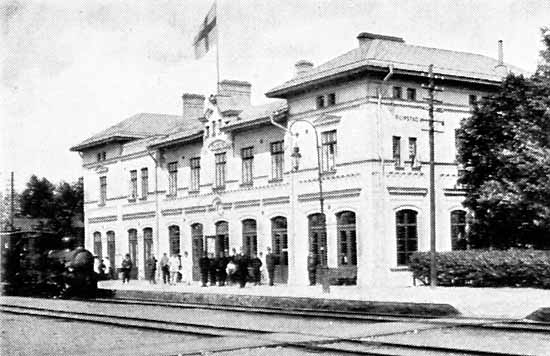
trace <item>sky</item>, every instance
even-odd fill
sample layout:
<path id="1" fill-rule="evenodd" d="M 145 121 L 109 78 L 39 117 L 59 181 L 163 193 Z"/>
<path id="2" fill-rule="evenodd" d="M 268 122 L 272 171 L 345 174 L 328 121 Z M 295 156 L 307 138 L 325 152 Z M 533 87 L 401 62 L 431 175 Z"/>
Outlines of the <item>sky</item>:
<path id="1" fill-rule="evenodd" d="M 10 171 L 14 171 L 16 190 L 21 190 L 32 173 L 55 182 L 77 180 L 82 171 L 80 156 L 68 149 L 88 137 L 132 115 L 142 112 L 181 114 L 181 93 L 213 94 L 216 82 L 215 51 L 197 61 L 191 43 L 214 0 L 154 0 L 144 1 L 68 0 L 31 1 L 19 0 L 0 0 L 0 133 L 0 181 L 3 191 L 8 183 Z M 309 0 L 293 1 L 271 0 L 218 0 L 218 18 L 220 78 L 246 80 L 252 83 L 252 102 L 258 104 L 268 102 L 263 93 L 293 76 L 295 62 L 303 58 L 319 64 L 357 47 L 357 33 L 370 32 L 403 37 L 406 43 L 482 54 L 497 57 L 497 40 L 504 40 L 504 60 L 530 72 L 535 70 L 541 45 L 540 27 L 550 25 L 550 0 L 362 0 Z"/>

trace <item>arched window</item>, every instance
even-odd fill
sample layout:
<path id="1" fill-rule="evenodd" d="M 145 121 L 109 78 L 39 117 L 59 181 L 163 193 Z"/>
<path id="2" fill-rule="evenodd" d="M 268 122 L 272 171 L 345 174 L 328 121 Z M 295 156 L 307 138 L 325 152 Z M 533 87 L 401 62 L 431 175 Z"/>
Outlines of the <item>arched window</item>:
<path id="1" fill-rule="evenodd" d="M 327 244 L 326 235 L 326 230 L 325 217 L 321 214 L 313 214 L 308 217 L 309 227 L 309 252 L 313 254 L 317 265 L 326 265 L 327 259 L 327 253 L 326 248 Z"/>
<path id="2" fill-rule="evenodd" d="M 93 235 L 94 247 L 94 255 L 98 257 L 100 260 L 102 257 L 102 250 L 101 233 L 96 231 Z"/>
<path id="3" fill-rule="evenodd" d="M 179 226 L 175 225 L 171 225 L 173 226 L 169 226 L 169 251 L 170 255 L 176 255 L 180 254 L 180 230 Z"/>
<path id="4" fill-rule="evenodd" d="M 229 254 L 229 236 L 228 232 L 229 230 L 228 226 L 228 222 L 224 221 L 216 222 L 216 233 L 215 248 L 215 252 L 216 256 L 224 252 L 227 257 Z"/>
<path id="5" fill-rule="evenodd" d="M 152 257 L 153 253 L 152 249 L 153 245 L 153 232 L 152 228 L 144 228 L 143 231 L 143 238 L 144 242 L 143 246 L 144 250 L 144 258 L 145 264 Z"/>
<path id="6" fill-rule="evenodd" d="M 129 254 L 133 264 L 133 267 L 131 273 L 131 277 L 134 278 L 137 274 L 137 243 L 138 245 L 137 236 L 137 230 L 135 229 L 129 229 L 128 232 Z"/>
<path id="7" fill-rule="evenodd" d="M 272 253 L 278 257 L 275 260 L 275 279 L 277 282 L 286 283 L 288 279 L 288 247 L 287 218 L 279 216 L 271 219 L 272 233 Z"/>
<path id="8" fill-rule="evenodd" d="M 249 256 L 253 256 L 253 255 L 257 254 L 257 230 L 256 221 L 252 219 L 242 220 L 243 253 Z"/>
<path id="9" fill-rule="evenodd" d="M 465 244 L 466 228 L 466 212 L 462 210 L 455 210 L 450 213 L 451 225 L 451 242 L 452 250 L 462 250 L 466 248 Z"/>
<path id="10" fill-rule="evenodd" d="M 191 225 L 192 249 L 193 273 L 193 280 L 200 280 L 200 270 L 199 261 L 203 254 L 204 250 L 204 242 L 203 229 L 203 225 L 199 223 L 194 223 L 196 224 Z"/>
<path id="11" fill-rule="evenodd" d="M 396 213 L 396 229 L 397 251 L 397 265 L 408 265 L 410 256 L 413 252 L 417 251 L 418 246 L 417 227 L 417 212 L 412 210 L 401 210 Z"/>
<path id="12" fill-rule="evenodd" d="M 112 264 L 116 263 L 115 262 L 116 249 L 115 248 L 115 232 L 113 231 L 109 231 L 106 233 L 107 239 L 107 256 L 108 256 L 111 263 Z"/>
<path id="13" fill-rule="evenodd" d="M 356 232 L 356 220 L 355 213 L 347 211 L 336 214 L 337 220 L 338 242 L 338 264 L 341 266 L 356 266 L 357 264 Z"/>

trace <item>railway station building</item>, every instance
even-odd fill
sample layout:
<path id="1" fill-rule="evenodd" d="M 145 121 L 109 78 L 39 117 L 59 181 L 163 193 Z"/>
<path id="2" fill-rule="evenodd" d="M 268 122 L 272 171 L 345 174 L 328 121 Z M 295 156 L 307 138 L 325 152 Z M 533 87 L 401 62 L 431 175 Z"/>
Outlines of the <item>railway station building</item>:
<path id="1" fill-rule="evenodd" d="M 85 192 L 85 246 L 97 255 L 109 257 L 118 267 L 127 252 L 135 263 L 134 276 L 143 279 L 146 259 L 152 255 L 189 253 L 192 258 L 194 279 L 199 280 L 198 260 L 203 252 L 231 254 L 232 248 L 252 254 L 271 248 L 279 257 L 275 273 L 277 282 L 301 285 L 308 284 L 307 255 L 312 253 L 329 268 L 331 283 L 351 283 L 363 286 L 412 284 L 412 276 L 407 267 L 410 253 L 429 250 L 429 157 L 426 89 L 428 65 L 433 64 L 438 84 L 445 90 L 436 94 L 437 104 L 435 144 L 436 244 L 439 251 L 452 250 L 466 233 L 468 213 L 462 205 L 464 190 L 457 183 L 459 169 L 456 159 L 456 130 L 478 99 L 495 91 L 508 71 L 520 71 L 503 63 L 501 44 L 496 59 L 476 54 L 411 45 L 401 38 L 361 32 L 355 49 L 317 66 L 306 60 L 296 62 L 294 77 L 265 94 L 271 101 L 263 105 L 253 105 L 250 100 L 252 85 L 245 81 L 225 80 L 220 83 L 218 92 L 207 98 L 196 94 L 182 94 L 182 115 L 139 113 L 70 148 L 81 153 Z M 323 198 L 324 220 L 321 214 L 321 193 Z"/>

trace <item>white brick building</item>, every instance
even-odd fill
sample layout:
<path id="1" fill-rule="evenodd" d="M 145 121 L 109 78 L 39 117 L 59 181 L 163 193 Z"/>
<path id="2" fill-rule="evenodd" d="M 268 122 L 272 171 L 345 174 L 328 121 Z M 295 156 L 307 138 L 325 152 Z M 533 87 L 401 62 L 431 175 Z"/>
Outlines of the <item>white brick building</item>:
<path id="1" fill-rule="evenodd" d="M 358 36 L 359 46 L 347 53 L 317 67 L 306 61 L 297 62 L 295 77 L 267 93 L 267 97 L 280 99 L 260 107 L 250 104 L 251 85 L 245 82 L 223 81 L 217 94 L 206 100 L 201 95 L 183 94 L 183 116 L 138 114 L 86 140 L 71 150 L 82 152 L 85 188 L 86 248 L 115 258 L 118 267 L 124 254 L 130 252 L 136 263 L 138 276 L 143 277 L 144 258 L 153 252 L 157 258 L 164 253 L 189 251 L 195 263 L 204 249 L 216 253 L 242 247 L 248 252 L 265 251 L 268 246 L 281 256 L 276 275 L 281 282 L 307 284 L 306 262 L 308 251 L 326 257 L 333 282 L 355 282 L 361 285 L 412 283 L 406 262 L 412 250 L 429 250 L 428 147 L 426 93 L 422 86 L 429 63 L 433 63 L 436 74 L 444 76 L 438 83 L 446 89 L 436 95 L 444 112 L 435 114 L 445 125 L 436 124 L 436 214 L 438 250 L 450 250 L 465 228 L 466 213 L 461 204 L 464 192 L 456 185 L 457 175 L 455 133 L 461 119 L 469 115 L 472 101 L 494 91 L 509 69 L 501 61 L 478 55 L 409 45 L 399 38 L 363 33 Z M 320 211 L 315 132 L 312 126 L 318 131 L 326 222 L 326 243 L 318 215 Z M 296 145 L 301 155 L 298 170 L 293 169 L 291 153 Z M 292 127 L 293 136 L 277 126 Z"/>

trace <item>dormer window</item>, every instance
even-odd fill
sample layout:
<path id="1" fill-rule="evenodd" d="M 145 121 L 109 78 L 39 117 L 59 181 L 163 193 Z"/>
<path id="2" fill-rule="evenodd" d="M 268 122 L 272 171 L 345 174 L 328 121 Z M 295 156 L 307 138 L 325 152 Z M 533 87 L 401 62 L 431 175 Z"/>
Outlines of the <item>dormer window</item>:
<path id="1" fill-rule="evenodd" d="M 477 96 L 475 95 L 469 95 L 469 105 L 472 107 L 476 105 L 477 101 Z"/>
<path id="2" fill-rule="evenodd" d="M 327 95 L 327 106 L 332 106 L 336 104 L 336 98 L 335 93 L 331 93 Z"/>
<path id="3" fill-rule="evenodd" d="M 412 88 L 407 88 L 407 100 L 410 101 L 416 101 L 416 89 Z"/>
<path id="4" fill-rule="evenodd" d="M 396 99 L 402 99 L 402 88 L 400 87 L 393 87 L 393 98 Z"/>
<path id="5" fill-rule="evenodd" d="M 324 96 L 322 95 L 316 97 L 316 105 L 317 109 L 319 109 L 325 107 L 325 103 Z"/>

